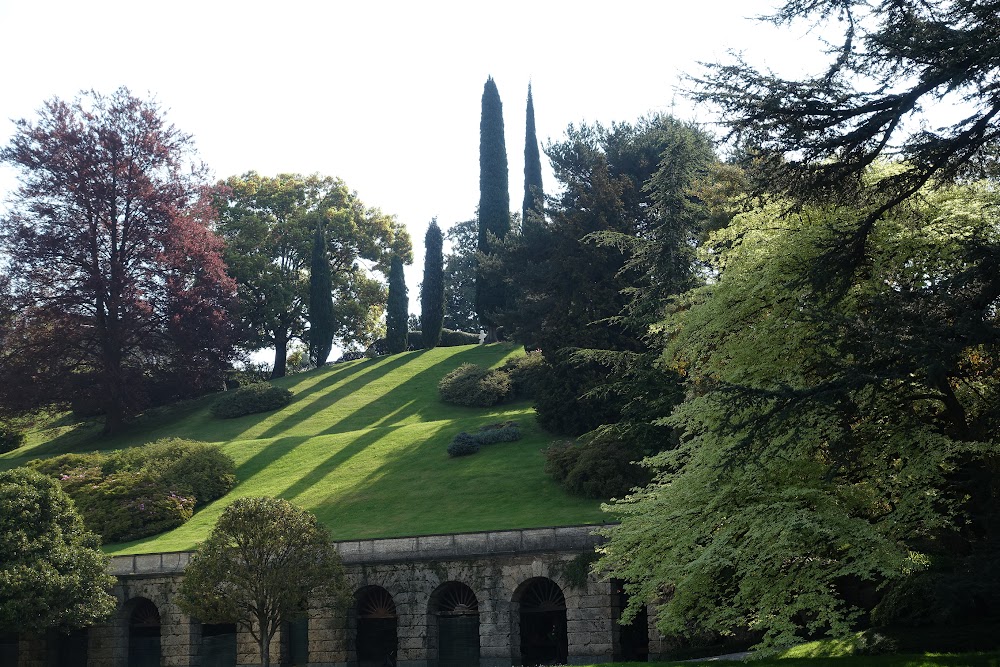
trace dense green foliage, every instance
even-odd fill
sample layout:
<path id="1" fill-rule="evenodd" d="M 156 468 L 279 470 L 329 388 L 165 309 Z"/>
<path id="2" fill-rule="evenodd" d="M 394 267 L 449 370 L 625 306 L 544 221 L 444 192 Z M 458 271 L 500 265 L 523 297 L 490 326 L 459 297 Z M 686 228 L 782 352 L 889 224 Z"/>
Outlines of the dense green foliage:
<path id="1" fill-rule="evenodd" d="M 450 457 L 456 457 L 465 456 L 477 453 L 481 447 L 480 441 L 473 435 L 463 431 L 457 434 L 448 445 L 447 452 Z"/>
<path id="2" fill-rule="evenodd" d="M 276 354 L 271 377 L 285 376 L 288 343 L 305 335 L 309 294 L 309 267 L 311 262 L 314 230 L 321 224 L 324 228 L 333 289 L 334 311 L 334 341 L 343 346 L 369 344 L 377 335 L 386 296 L 384 286 L 362 267 L 359 260 L 370 260 L 386 274 L 392 254 L 408 258 L 411 253 L 410 238 L 401 224 L 393 217 L 366 206 L 341 180 L 317 175 L 282 174 L 270 178 L 250 171 L 222 182 L 216 205 L 219 217 L 218 231 L 226 241 L 225 261 L 229 272 L 238 282 L 242 346 L 249 351 L 273 346 Z"/>
<path id="3" fill-rule="evenodd" d="M 286 389 L 266 383 L 257 383 L 226 392 L 214 402 L 211 408 L 211 414 L 215 417 L 223 419 L 230 419 L 252 414 L 277 410 L 289 404 L 292 399 L 291 393 Z"/>
<path id="4" fill-rule="evenodd" d="M 455 435 L 447 449 L 449 456 L 453 457 L 470 455 L 478 452 L 482 446 L 503 442 L 513 442 L 521 439 L 522 435 L 518 422 L 514 421 L 506 421 L 482 426 L 474 434 L 463 431 Z"/>
<path id="5" fill-rule="evenodd" d="M 116 601 L 109 591 L 116 581 L 106 573 L 110 558 L 102 554 L 97 536 L 85 528 L 71 501 L 56 482 L 34 471 L 21 468 L 0 472 L 0 632 L 42 632 L 50 628 L 65 630 L 92 625 L 108 618 L 114 613 Z"/>
<path id="6" fill-rule="evenodd" d="M 441 336 L 440 346 L 449 347 L 462 346 L 476 344 L 479 342 L 479 335 L 474 333 L 444 329 Z"/>
<path id="7" fill-rule="evenodd" d="M 586 437 L 576 441 L 556 441 L 545 450 L 546 463 L 545 470 L 569 492 L 586 497 L 602 499 L 622 498 L 635 487 L 645 486 L 651 479 L 648 471 L 636 463 L 647 454 L 633 441 L 623 441 L 600 437 Z"/>
<path id="8" fill-rule="evenodd" d="M 443 254 L 443 235 L 435 219 L 430 224 L 425 236 L 425 260 L 423 278 L 420 289 L 421 303 L 421 327 L 422 339 L 419 347 L 429 349 L 436 347 L 440 342 L 445 311 L 444 261 Z"/>
<path id="9" fill-rule="evenodd" d="M 526 123 L 524 157 L 524 197 L 522 205 L 522 233 L 527 234 L 529 228 L 533 225 L 543 225 L 545 221 L 539 221 L 538 217 L 543 215 L 544 196 L 540 156 L 538 141 L 536 136 L 534 110 L 531 86 L 529 82 L 526 110 Z"/>
<path id="10" fill-rule="evenodd" d="M 540 351 L 527 351 L 524 355 L 508 358 L 499 370 L 509 375 L 511 380 L 513 397 L 520 399 L 531 399 L 535 397 L 547 371 L 548 365 Z"/>
<path id="11" fill-rule="evenodd" d="M 475 291 L 477 264 L 476 258 L 478 235 L 478 224 L 476 219 L 453 224 L 446 233 L 446 238 L 450 244 L 450 250 L 445 256 L 444 278 L 446 310 L 444 326 L 457 331 L 478 332 L 480 327 L 475 308 Z"/>
<path id="12" fill-rule="evenodd" d="M 408 300 L 402 258 L 393 255 L 390 266 L 388 302 L 386 314 L 386 350 L 388 354 L 397 354 L 407 349 L 408 318 Z"/>
<path id="13" fill-rule="evenodd" d="M 313 366 L 321 366 L 325 364 L 332 348 L 334 333 L 334 318 L 333 287 L 324 226 L 318 223 L 313 236 L 309 279 L 310 280 L 308 310 L 309 330 L 308 335 L 310 360 Z"/>
<path id="14" fill-rule="evenodd" d="M 311 514 L 282 499 L 264 497 L 239 499 L 226 508 L 208 539 L 199 549 L 185 571 L 178 601 L 185 612 L 209 623 L 231 622 L 249 633 L 257 641 L 262 667 L 270 665 L 270 642 L 285 622 L 307 615 L 309 602 L 339 609 L 346 604 L 346 582 L 343 566 L 328 530 Z"/>
<path id="15" fill-rule="evenodd" d="M 192 517 L 194 510 L 227 493 L 235 485 L 235 467 L 232 459 L 213 446 L 174 438 L 166 439 L 140 447 L 116 451 L 108 454 L 66 454 L 48 459 L 33 460 L 28 464 L 50 478 L 58 480 L 67 494 L 73 499 L 87 527 L 100 535 L 107 542 L 120 542 L 158 534 L 181 525 Z"/>
<path id="16" fill-rule="evenodd" d="M 22 446 L 25 441 L 25 437 L 22 431 L 15 426 L 7 423 L 0 422 L 0 453 L 12 451 Z"/>
<path id="17" fill-rule="evenodd" d="M 953 622 L 1000 610 L 995 568 L 982 565 L 996 560 L 996 423 L 998 338 L 995 332 L 995 273 L 980 274 L 1000 253 L 996 189 L 988 184 L 938 189 L 882 215 L 870 234 L 868 270 L 854 275 L 845 296 L 815 290 L 807 277 L 834 242 L 867 222 L 867 209 L 812 207 L 782 218 L 783 201 L 740 215 L 703 250 L 721 276 L 715 283 L 693 292 L 662 327 L 671 334 L 663 362 L 684 376 L 688 396 L 667 420 L 681 435 L 677 448 L 651 458 L 657 477 L 649 487 L 611 507 L 623 522 L 612 533 L 600 566 L 627 579 L 634 600 L 655 600 L 668 588 L 674 592 L 657 611 L 662 631 L 685 635 L 698 629 L 725 632 L 737 627 L 763 631 L 767 643 L 789 643 L 802 633 L 846 634 L 860 614 L 841 593 L 840 584 L 849 580 L 884 584 L 887 604 L 930 572 L 951 583 L 953 605 L 943 595 L 910 595 L 908 613 L 926 621 Z M 867 177 L 891 177 L 895 167 Z"/>
<path id="18" fill-rule="evenodd" d="M 512 394 L 512 383 L 508 374 L 497 369 L 490 369 L 474 364 L 466 363 L 445 375 L 438 384 L 438 390 L 442 401 L 456 405 L 483 407 L 489 407 L 508 400 Z"/>
<path id="19" fill-rule="evenodd" d="M 477 248 L 481 259 L 495 254 L 498 243 L 506 237 L 511 228 L 507 155 L 505 144 L 502 105 L 497 87 L 491 76 L 484 86 L 480 127 L 480 197 L 478 211 L 478 239 Z M 480 322 L 488 332 L 487 342 L 495 342 L 497 338 L 497 328 L 496 315 L 506 307 L 505 287 L 501 278 L 490 272 L 486 272 L 477 267 L 475 287 L 475 311 Z"/>

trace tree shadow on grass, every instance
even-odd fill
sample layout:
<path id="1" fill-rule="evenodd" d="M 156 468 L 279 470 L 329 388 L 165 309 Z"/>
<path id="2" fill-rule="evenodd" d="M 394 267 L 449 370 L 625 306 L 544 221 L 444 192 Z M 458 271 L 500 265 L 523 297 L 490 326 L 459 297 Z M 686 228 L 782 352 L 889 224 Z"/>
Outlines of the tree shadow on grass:
<path id="1" fill-rule="evenodd" d="M 478 362 L 484 364 L 494 364 L 511 352 L 508 348 L 496 347 L 470 347 L 416 372 L 406 380 L 393 386 L 383 393 L 372 391 L 372 400 L 344 415 L 318 433 L 324 435 L 363 430 L 375 424 L 390 426 L 416 414 L 424 414 L 430 406 L 439 406 L 437 383 L 444 374 L 465 362 Z M 383 364 L 320 396 L 315 397 L 310 403 L 290 412 L 279 422 L 273 425 L 257 437 L 264 438 L 277 437 L 361 390 L 410 364 L 419 364 L 429 350 L 395 355 Z M 451 405 L 447 411 L 462 410 Z M 392 414 L 392 423 L 385 418 Z"/>

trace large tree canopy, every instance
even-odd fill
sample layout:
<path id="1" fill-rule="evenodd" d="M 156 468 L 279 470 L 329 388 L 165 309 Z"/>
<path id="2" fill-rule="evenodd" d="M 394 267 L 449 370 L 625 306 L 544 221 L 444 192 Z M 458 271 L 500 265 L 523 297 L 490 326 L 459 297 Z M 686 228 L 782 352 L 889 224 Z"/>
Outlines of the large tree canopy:
<path id="1" fill-rule="evenodd" d="M 0 365 L 4 376 L 0 404 L 7 408 L 28 409 L 90 396 L 106 414 L 105 431 L 114 431 L 126 416 L 146 406 L 154 393 L 169 399 L 218 386 L 229 357 L 231 335 L 226 313 L 236 289 L 221 260 L 221 243 L 209 229 L 214 214 L 204 198 L 205 169 L 195 161 L 190 137 L 166 122 L 156 102 L 139 99 L 123 88 L 108 96 L 86 92 L 70 103 L 55 98 L 46 102 L 35 120 L 18 120 L 12 142 L 0 152 L 0 158 L 20 170 L 20 184 L 10 212 L 0 218 L 0 236 L 8 264 L 5 271 L 10 309 L 0 325 Z"/>
<path id="2" fill-rule="evenodd" d="M 855 205 L 861 196 L 872 207 L 843 250 L 852 265 L 860 259 L 866 237 L 878 217 L 934 179 L 940 182 L 997 172 L 997 143 L 1000 138 L 1000 3 L 996 0 L 945 0 L 924 3 L 889 0 L 790 0 L 769 20 L 781 26 L 808 19 L 844 32 L 841 42 L 830 48 L 830 67 L 810 79 L 788 80 L 738 59 L 733 63 L 712 65 L 696 82 L 695 100 L 718 105 L 722 122 L 746 158 L 752 182 L 758 191 L 781 191 L 795 201 L 834 197 Z M 872 185 L 862 183 L 860 177 L 879 157 L 896 158 L 906 167 Z M 950 110 L 954 116 L 932 125 L 922 113 L 933 108 Z"/>
<path id="3" fill-rule="evenodd" d="M 871 617 L 892 624 L 903 614 L 936 624 L 960 622 L 1000 604 L 1000 590 L 995 563 L 997 426 L 998 339 L 991 285 L 980 281 L 972 267 L 1000 253 L 998 202 L 994 187 L 976 185 L 923 193 L 923 198 L 896 207 L 874 225 L 869 237 L 872 259 L 865 274 L 855 275 L 845 297 L 819 292 L 800 277 L 822 258 L 832 240 L 865 224 L 866 211 L 830 206 L 809 208 L 783 218 L 788 202 L 776 202 L 737 217 L 732 225 L 716 234 L 703 251 L 722 277 L 692 293 L 662 326 L 671 336 L 661 363 L 685 377 L 686 399 L 667 419 L 680 435 L 678 448 L 653 457 L 656 482 L 612 506 L 623 522 L 612 532 L 601 565 L 626 580 L 634 601 L 660 601 L 658 624 L 669 635 L 751 628 L 773 644 L 788 644 L 804 634 L 845 634 L 860 615 L 843 590 L 849 582 L 888 583 L 888 593 Z"/>
<path id="4" fill-rule="evenodd" d="M 101 552 L 99 538 L 85 527 L 72 502 L 56 482 L 35 471 L 20 468 L 0 473 L 0 632 L 42 632 L 47 629 L 65 630 L 93 625 L 113 615 L 117 603 L 110 591 L 116 580 L 106 573 L 110 558 Z"/>
<path id="5" fill-rule="evenodd" d="M 226 262 L 239 287 L 240 312 L 245 325 L 241 344 L 249 350 L 275 346 L 274 378 L 284 375 L 287 346 L 292 339 L 301 339 L 306 331 L 309 294 L 309 269 L 312 253 L 312 240 L 317 226 L 324 227 L 334 295 L 334 341 L 342 345 L 368 345 L 377 335 L 376 327 L 385 303 L 385 290 L 361 262 L 365 260 L 387 275 L 390 257 L 394 252 L 408 259 L 411 254 L 410 238 L 397 219 L 367 206 L 337 178 L 283 174 L 271 178 L 250 172 L 224 181 L 225 193 L 218 201 L 220 233 L 226 241 Z"/>
<path id="6" fill-rule="evenodd" d="M 452 224 L 445 236 L 450 245 L 449 252 L 445 255 L 444 280 L 446 311 L 444 326 L 451 329 L 468 332 L 479 332 L 480 326 L 475 308 L 476 256 L 477 250 L 478 224 L 475 219 Z"/>

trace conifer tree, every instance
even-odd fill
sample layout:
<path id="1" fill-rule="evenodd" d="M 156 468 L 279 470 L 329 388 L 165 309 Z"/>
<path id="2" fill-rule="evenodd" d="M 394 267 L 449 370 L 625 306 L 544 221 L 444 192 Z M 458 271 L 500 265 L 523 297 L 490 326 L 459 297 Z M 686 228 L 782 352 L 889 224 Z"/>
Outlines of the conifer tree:
<path id="1" fill-rule="evenodd" d="M 334 312 L 332 280 L 329 259 L 327 253 L 325 231 L 321 222 L 316 227 L 313 240 L 310 273 L 309 328 L 309 353 L 311 362 L 318 367 L 324 365 L 331 351 L 334 331 Z"/>
<path id="2" fill-rule="evenodd" d="M 387 311 L 387 323 L 386 346 L 388 354 L 395 354 L 405 351 L 407 347 L 408 319 L 408 301 L 404 275 L 402 258 L 395 254 L 391 260 L 389 276 L 389 285 Z"/>
<path id="3" fill-rule="evenodd" d="M 505 143 L 501 100 L 495 83 L 490 76 L 485 84 L 482 102 L 480 133 L 480 187 L 478 249 L 481 256 L 491 256 L 495 253 L 494 240 L 505 238 L 510 229 L 508 166 Z M 493 315 L 505 307 L 505 292 L 502 279 L 490 271 L 485 271 L 481 262 L 477 271 L 476 290 L 476 312 L 487 331 L 487 342 L 496 342 L 497 326 Z"/>
<path id="4" fill-rule="evenodd" d="M 435 219 L 432 219 L 425 236 L 425 262 L 423 280 L 421 287 L 421 323 L 423 346 L 428 349 L 436 347 L 440 340 L 443 325 L 444 311 L 443 234 Z"/>
<path id="5" fill-rule="evenodd" d="M 531 87 L 529 82 L 526 112 L 526 128 L 524 158 L 524 198 L 522 208 L 522 231 L 527 234 L 529 227 L 535 223 L 535 216 L 540 215 L 542 205 L 544 200 L 540 157 L 536 135 L 533 102 Z"/>

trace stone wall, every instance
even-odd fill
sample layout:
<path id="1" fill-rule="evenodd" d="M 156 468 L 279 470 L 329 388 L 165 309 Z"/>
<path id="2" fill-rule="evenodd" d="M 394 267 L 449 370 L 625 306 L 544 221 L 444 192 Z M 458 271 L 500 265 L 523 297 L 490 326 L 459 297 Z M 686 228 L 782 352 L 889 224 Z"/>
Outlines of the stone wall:
<path id="1" fill-rule="evenodd" d="M 345 564 L 351 591 L 385 589 L 395 606 L 397 646 L 396 660 L 399 667 L 437 667 L 439 653 L 436 596 L 448 582 L 459 582 L 473 591 L 478 607 L 480 665 L 487 667 L 503 667 L 520 664 L 520 599 L 534 582 L 549 580 L 559 586 L 565 601 L 566 659 L 571 665 L 610 661 L 618 655 L 618 600 L 610 583 L 579 576 L 582 554 L 591 553 L 598 540 L 589 526 L 578 526 L 340 542 L 337 546 Z M 175 553 L 115 557 L 110 570 L 120 579 L 115 593 L 119 600 L 119 612 L 111 624 L 89 630 L 88 667 L 128 667 L 129 618 L 141 598 L 151 601 L 161 615 L 161 664 L 165 667 L 201 667 L 201 625 L 180 612 L 175 602 L 178 585 L 191 554 Z M 308 664 L 312 667 L 345 667 L 358 664 L 358 605 L 336 611 L 314 601 L 308 619 Z M 237 665 L 260 665 L 257 644 L 247 632 L 237 634 Z M 18 667 L 41 667 L 39 653 L 45 653 L 39 642 L 23 642 Z M 272 646 L 272 664 L 281 664 L 285 637 L 277 637 Z"/>

